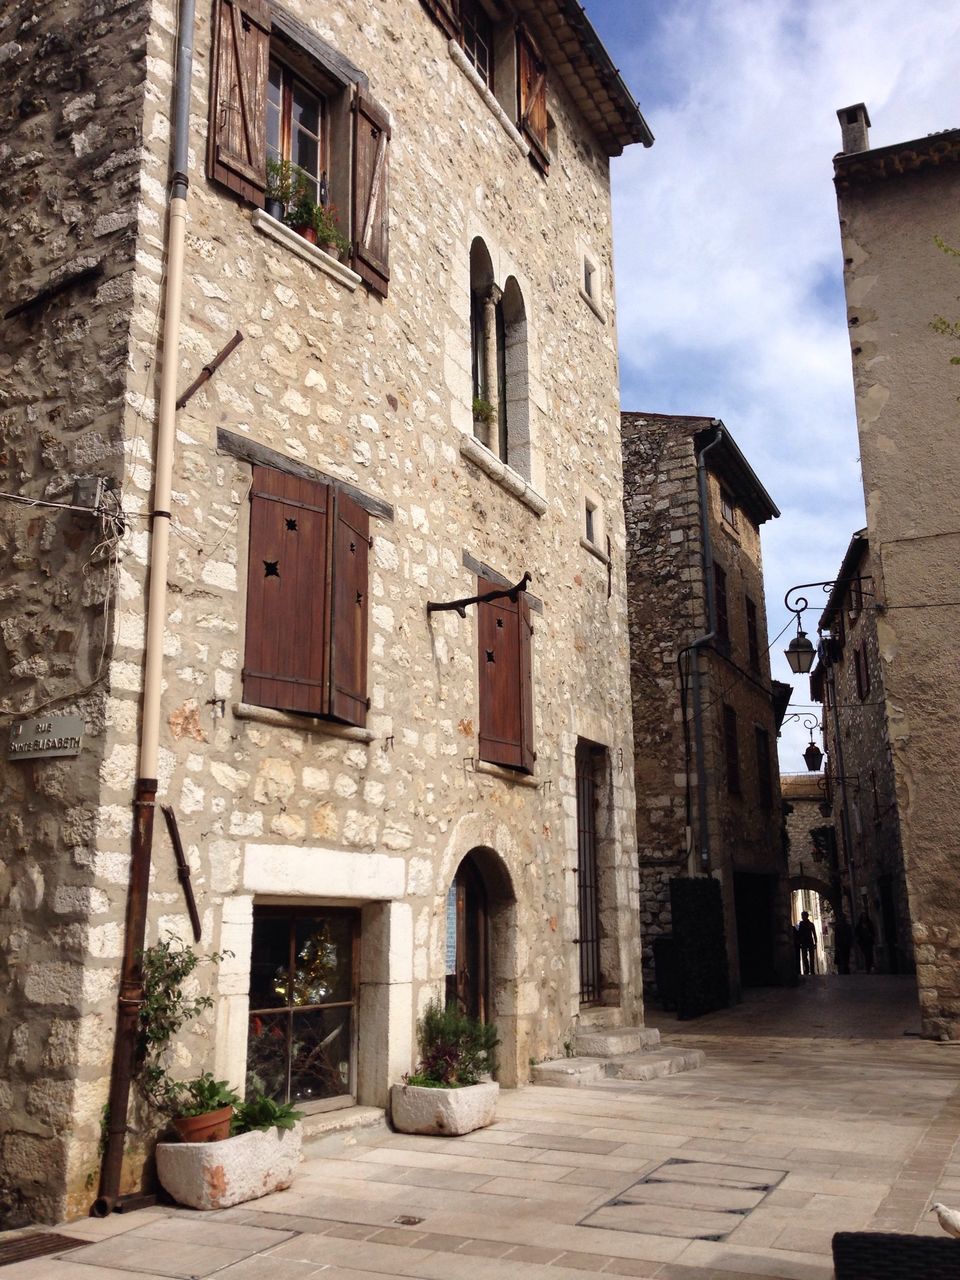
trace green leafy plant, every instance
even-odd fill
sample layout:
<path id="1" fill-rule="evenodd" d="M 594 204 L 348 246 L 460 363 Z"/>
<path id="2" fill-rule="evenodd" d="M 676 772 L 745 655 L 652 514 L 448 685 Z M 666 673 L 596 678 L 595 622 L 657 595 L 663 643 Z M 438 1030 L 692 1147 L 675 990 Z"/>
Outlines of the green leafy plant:
<path id="1" fill-rule="evenodd" d="M 266 177 L 265 200 L 274 200 L 286 207 L 293 201 L 303 181 L 303 174 L 290 160 L 269 157 L 266 166 Z"/>
<path id="2" fill-rule="evenodd" d="M 472 412 L 474 421 L 481 422 L 488 425 L 493 421 L 495 411 L 493 405 L 488 401 L 481 397 L 474 397 L 472 404 Z"/>
<path id="3" fill-rule="evenodd" d="M 174 1082 L 171 1090 L 176 1100 L 174 1104 L 176 1117 L 187 1117 L 204 1115 L 227 1106 L 236 1107 L 240 1102 L 239 1096 L 226 1081 L 216 1080 L 211 1072 L 203 1072 L 200 1076 L 185 1082 Z"/>
<path id="4" fill-rule="evenodd" d="M 274 1127 L 284 1130 L 291 1130 L 304 1113 L 290 1103 L 278 1103 L 273 1099 L 259 1094 L 245 1102 L 240 1102 L 236 1107 L 231 1133 L 235 1135 L 255 1130 L 267 1130 Z"/>
<path id="5" fill-rule="evenodd" d="M 165 1060 L 169 1044 L 185 1024 L 193 1020 L 214 1004 L 211 996 L 205 995 L 187 996 L 183 985 L 201 962 L 219 963 L 229 952 L 215 952 L 205 956 L 196 952 L 175 935 L 171 934 L 140 953 L 143 988 L 143 1002 L 139 1013 L 137 1050 L 138 1084 L 141 1093 L 155 1110 L 166 1115 L 178 1114 L 179 1098 L 183 1086 L 168 1075 Z"/>
<path id="6" fill-rule="evenodd" d="M 289 226 L 301 232 L 307 227 L 315 233 L 318 244 L 331 247 L 337 256 L 343 255 L 349 248 L 349 242 L 339 229 L 339 215 L 335 206 L 321 204 L 312 196 L 313 188 L 306 176 L 299 170 L 294 170 L 293 184 L 284 219 Z"/>
<path id="7" fill-rule="evenodd" d="M 482 1076 L 496 1070 L 495 1050 L 499 1042 L 495 1026 L 483 1023 L 461 1012 L 455 1004 L 444 1006 L 435 998 L 427 1006 L 417 1026 L 420 1059 L 417 1071 L 407 1077 L 407 1083 L 427 1087 L 459 1087 L 477 1084 Z"/>

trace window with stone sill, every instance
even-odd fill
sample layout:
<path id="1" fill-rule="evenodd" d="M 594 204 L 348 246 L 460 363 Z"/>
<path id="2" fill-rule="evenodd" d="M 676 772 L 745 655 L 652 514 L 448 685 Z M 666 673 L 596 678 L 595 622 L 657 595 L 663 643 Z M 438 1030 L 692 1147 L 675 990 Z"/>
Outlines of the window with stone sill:
<path id="1" fill-rule="evenodd" d="M 508 116 L 515 120 L 517 130 L 528 144 L 531 161 L 545 174 L 549 171 L 554 127 L 547 106 L 547 67 L 530 32 L 520 23 L 504 19 L 503 10 L 488 6 L 485 0 L 421 0 L 423 7 L 446 36 L 458 44 L 484 84 L 495 97 Z"/>
<path id="2" fill-rule="evenodd" d="M 511 275 L 502 288 L 495 282 L 491 256 L 483 240 L 476 238 L 470 249 L 470 334 L 474 435 L 498 458 L 525 479 L 530 479 L 530 415 L 526 310 L 518 282 Z"/>
<path id="3" fill-rule="evenodd" d="M 371 291 L 386 297 L 389 279 L 389 247 L 388 243 L 390 127 L 388 113 L 368 96 L 366 76 L 285 10 L 264 0 L 215 0 L 207 166 L 208 177 L 258 208 L 266 205 L 267 159 L 291 161 L 303 174 L 315 203 L 338 208 L 340 229 L 350 242 L 350 265 Z"/>

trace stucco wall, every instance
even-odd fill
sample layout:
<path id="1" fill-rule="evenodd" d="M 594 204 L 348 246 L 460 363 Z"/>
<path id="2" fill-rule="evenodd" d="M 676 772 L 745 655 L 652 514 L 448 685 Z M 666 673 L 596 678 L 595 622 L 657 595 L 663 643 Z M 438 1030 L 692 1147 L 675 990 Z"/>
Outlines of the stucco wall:
<path id="1" fill-rule="evenodd" d="M 955 320 L 960 271 L 933 243 L 936 235 L 955 243 L 957 198 L 960 187 L 956 164 L 951 162 L 878 180 L 845 183 L 838 194 L 859 435 L 870 544 L 877 563 L 878 632 L 924 1029 L 928 1034 L 955 1037 L 960 1029 L 960 936 L 957 932 L 957 835 L 952 818 L 952 777 L 944 762 L 955 759 L 960 740 L 955 714 L 960 676 L 951 646 L 943 641 L 956 627 L 956 559 L 960 548 L 956 498 L 960 476 L 956 442 L 958 416 L 955 344 L 931 328 L 937 314 Z"/>

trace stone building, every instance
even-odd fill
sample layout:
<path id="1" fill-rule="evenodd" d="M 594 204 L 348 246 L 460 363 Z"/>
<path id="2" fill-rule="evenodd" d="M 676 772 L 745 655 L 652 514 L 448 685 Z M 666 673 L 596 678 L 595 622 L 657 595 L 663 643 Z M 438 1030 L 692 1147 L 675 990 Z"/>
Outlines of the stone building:
<path id="1" fill-rule="evenodd" d="M 196 901 L 201 951 L 228 953 L 195 975 L 214 1006 L 175 1046 L 181 1077 L 202 1070 L 322 1109 L 358 1102 L 379 1107 L 414 1059 L 417 1011 L 444 990 L 498 1025 L 502 1083 L 522 1084 L 533 1060 L 556 1055 L 581 1020 L 635 1025 L 642 1017 L 630 711 L 609 158 L 652 134 L 576 2 L 219 0 L 192 13 L 172 8 L 142 0 L 15 1 L 0 18 L 4 167 L 0 619 L 3 710 L 12 744 L 1 767 L 0 1199 L 6 1223 L 85 1213 L 97 1190 L 102 1110 L 130 1066 L 141 941 L 193 936 L 174 851 L 178 833 Z M 128 1158 L 99 1184 L 105 1209 L 137 1185 L 149 1124 L 120 1104 L 110 1109 L 107 1162 Z M 347 250 L 313 244 L 265 205 L 291 171 L 296 165 L 306 214 L 334 206 Z M 302 968 L 327 974 L 303 996 Z M 427 608 L 496 593 L 478 604 Z"/>
<path id="2" fill-rule="evenodd" d="M 819 624 L 821 636 L 818 661 L 810 677 L 811 696 L 822 705 L 822 728 L 825 753 L 822 799 L 829 805 L 827 822 L 833 830 L 842 887 L 843 908 L 853 925 L 865 914 L 876 935 L 875 967 L 881 972 L 913 972 L 913 950 L 900 835 L 900 826 L 878 638 L 878 614 L 874 589 L 877 573 L 866 529 L 854 533 Z"/>
<path id="3" fill-rule="evenodd" d="M 960 739 L 955 709 L 960 695 L 960 670 L 949 638 L 956 632 L 960 595 L 956 588 L 960 533 L 960 457 L 957 452 L 958 392 L 956 331 L 960 270 L 956 213 L 960 191 L 960 129 L 870 150 L 868 111 L 860 104 L 840 110 L 843 150 L 834 159 L 859 440 L 873 578 L 879 652 L 923 1026 L 926 1034 L 954 1038 L 960 1034 L 960 935 L 955 924 L 960 903 L 953 775 Z"/>
<path id="4" fill-rule="evenodd" d="M 790 688 L 771 683 L 759 527 L 780 514 L 722 422 L 713 419 L 629 412 L 622 415 L 637 809 L 637 830 L 647 983 L 657 982 L 655 952 L 658 935 L 677 935 L 683 923 L 673 916 L 679 882 L 711 876 L 720 884 L 728 998 L 736 999 L 741 986 L 787 980 L 793 965 L 775 742 Z M 716 953 L 702 958 L 708 969 L 721 971 Z"/>

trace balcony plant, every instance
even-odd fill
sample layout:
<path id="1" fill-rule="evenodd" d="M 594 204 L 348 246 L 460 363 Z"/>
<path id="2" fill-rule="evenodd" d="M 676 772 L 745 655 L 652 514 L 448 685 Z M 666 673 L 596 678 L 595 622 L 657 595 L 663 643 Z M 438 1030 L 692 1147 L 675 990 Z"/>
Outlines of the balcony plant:
<path id="1" fill-rule="evenodd" d="M 284 219 L 295 231 L 309 242 L 318 246 L 333 257 L 340 259 L 349 247 L 349 243 L 338 227 L 338 212 L 334 206 L 321 204 L 313 197 L 311 184 L 302 172 L 296 171 L 292 192 Z"/>
<path id="2" fill-rule="evenodd" d="M 288 160 L 269 157 L 266 165 L 265 212 L 278 220 L 283 220 L 285 212 L 297 195 L 302 176 L 300 170 Z"/>
<path id="3" fill-rule="evenodd" d="M 455 1004 L 445 1006 L 436 999 L 430 1001 L 417 1025 L 420 1059 L 416 1070 L 391 1089 L 391 1114 L 394 1127 L 402 1132 L 426 1134 L 461 1135 L 490 1124 L 494 1119 L 499 1086 L 488 1077 L 496 1070 L 495 1051 L 499 1042 L 495 1026 L 481 1022 L 461 1012 Z"/>

